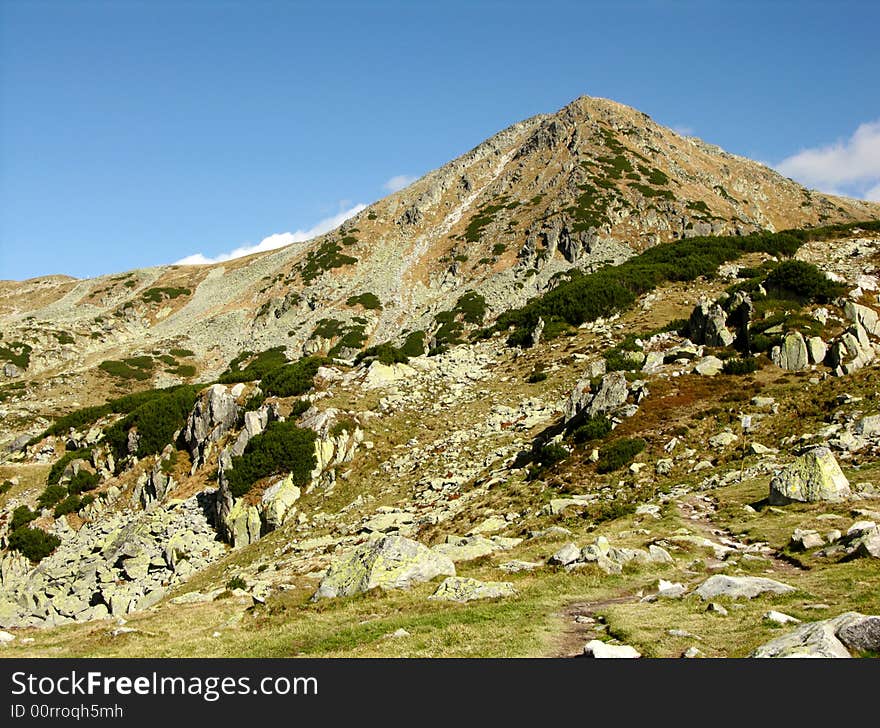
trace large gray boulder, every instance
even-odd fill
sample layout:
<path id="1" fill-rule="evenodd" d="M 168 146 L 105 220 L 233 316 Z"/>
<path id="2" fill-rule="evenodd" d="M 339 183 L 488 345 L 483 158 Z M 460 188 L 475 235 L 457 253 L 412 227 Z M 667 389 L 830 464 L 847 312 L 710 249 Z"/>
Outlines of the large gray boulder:
<path id="1" fill-rule="evenodd" d="M 604 375 L 602 379 L 598 390 L 585 409 L 586 415 L 590 417 L 606 413 L 619 407 L 625 403 L 628 395 L 628 385 L 623 372 L 615 371 Z"/>
<path id="2" fill-rule="evenodd" d="M 819 447 L 808 451 L 774 476 L 770 483 L 769 503 L 775 505 L 784 505 L 792 502 L 843 501 L 851 495 L 849 483 L 829 448 Z"/>
<path id="3" fill-rule="evenodd" d="M 622 372 L 611 372 L 604 375 L 597 391 L 593 394 L 591 386 L 592 377 L 585 376 L 580 379 L 570 393 L 564 409 L 564 418 L 567 423 L 582 413 L 589 417 L 615 409 L 625 403 L 628 395 L 628 388 L 625 376 Z"/>
<path id="4" fill-rule="evenodd" d="M 796 591 L 794 587 L 775 580 L 762 577 L 736 577 L 718 574 L 709 578 L 698 587 L 694 593 L 701 597 L 704 601 L 723 596 L 735 599 L 744 598 L 751 599 L 765 593 L 784 594 Z"/>
<path id="5" fill-rule="evenodd" d="M 405 589 L 416 583 L 428 581 L 440 575 L 455 576 L 455 566 L 449 558 L 433 551 L 424 545 L 401 536 L 387 535 L 366 542 L 333 562 L 312 599 L 316 600 L 324 598 L 353 595 L 378 587 L 385 589 Z"/>
<path id="6" fill-rule="evenodd" d="M 707 302 L 702 302 L 694 308 L 689 320 L 689 332 L 692 340 L 696 343 L 716 347 L 725 347 L 731 345 L 734 340 L 734 336 L 726 327 L 727 314 L 720 305 L 711 305 Z"/>
<path id="7" fill-rule="evenodd" d="M 844 307 L 844 314 L 846 318 L 864 328 L 869 334 L 880 337 L 880 317 L 877 312 L 870 308 L 848 300 Z"/>
<path id="8" fill-rule="evenodd" d="M 774 364 L 783 369 L 792 371 L 806 369 L 809 363 L 809 355 L 805 339 L 800 332 L 790 332 L 785 335 L 781 346 L 774 347 L 771 351 L 771 358 Z"/>
<path id="9" fill-rule="evenodd" d="M 851 657 L 850 649 L 862 652 L 875 652 L 880 650 L 880 616 L 867 616 L 854 612 L 848 612 L 831 619 L 803 624 L 794 631 L 781 636 L 755 649 L 749 656 L 756 658 L 847 658 Z"/>
<path id="10" fill-rule="evenodd" d="M 453 601 L 462 603 L 480 599 L 507 597 L 516 595 L 516 590 L 511 582 L 484 582 L 471 578 L 452 576 L 445 579 L 428 599 L 443 601 Z"/>

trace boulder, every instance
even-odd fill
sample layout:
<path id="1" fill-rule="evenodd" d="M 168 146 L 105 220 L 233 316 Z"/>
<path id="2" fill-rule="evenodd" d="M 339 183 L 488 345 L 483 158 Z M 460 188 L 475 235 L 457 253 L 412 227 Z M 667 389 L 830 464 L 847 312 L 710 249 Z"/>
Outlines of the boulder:
<path id="1" fill-rule="evenodd" d="M 634 648 L 628 645 L 614 645 L 598 640 L 591 640 L 584 648 L 583 654 L 587 657 L 602 659 L 607 658 L 625 658 L 632 659 L 641 657 L 641 654 Z"/>
<path id="2" fill-rule="evenodd" d="M 857 558 L 873 558 L 880 559 L 880 528 L 874 528 L 863 533 L 850 545 L 854 547 L 851 555 Z"/>
<path id="3" fill-rule="evenodd" d="M 564 566 L 579 560 L 581 556 L 581 550 L 573 543 L 567 543 L 549 558 L 550 563 L 556 564 Z"/>
<path id="4" fill-rule="evenodd" d="M 483 582 L 476 579 L 456 576 L 450 576 L 443 581 L 429 599 L 446 601 L 465 602 L 481 599 L 507 597 L 516 595 L 516 590 L 511 582 Z"/>
<path id="5" fill-rule="evenodd" d="M 864 437 L 871 437 L 876 435 L 880 435 L 880 414 L 863 417 L 857 422 L 854 428 L 855 433 Z"/>
<path id="6" fill-rule="evenodd" d="M 564 408 L 564 420 L 569 422 L 583 412 L 589 417 L 612 410 L 624 404 L 628 395 L 628 388 L 625 376 L 620 372 L 611 372 L 604 375 L 597 391 L 592 393 L 590 377 L 585 376 L 580 379 L 570 393 Z"/>
<path id="7" fill-rule="evenodd" d="M 293 484 L 292 475 L 288 475 L 287 477 L 266 489 L 261 498 L 261 517 L 266 531 L 271 531 L 280 527 L 295 510 L 294 505 L 301 495 L 301 489 Z"/>
<path id="8" fill-rule="evenodd" d="M 877 312 L 870 308 L 848 300 L 844 306 L 844 314 L 846 318 L 864 328 L 869 334 L 880 337 L 880 317 Z"/>
<path id="9" fill-rule="evenodd" d="M 712 355 L 701 358 L 695 365 L 694 370 L 696 373 L 702 376 L 714 376 L 720 373 L 723 368 L 723 361 Z"/>
<path id="10" fill-rule="evenodd" d="M 824 545 L 824 539 L 814 530 L 795 529 L 790 540 L 792 547 L 799 550 L 808 550 L 813 548 L 817 548 Z"/>
<path id="11" fill-rule="evenodd" d="M 794 592 L 794 587 L 774 580 L 762 577 L 735 577 L 719 574 L 708 578 L 693 592 L 706 601 L 717 597 L 724 596 L 736 599 L 743 598 L 752 599 L 764 593 L 783 594 Z"/>
<path id="12" fill-rule="evenodd" d="M 755 649 L 749 656 L 757 658 L 851 658 L 850 650 L 867 651 L 880 651 L 880 616 L 867 616 L 854 612 L 848 612 L 830 619 L 803 624 L 794 631 L 779 637 Z"/>
<path id="13" fill-rule="evenodd" d="M 805 339 L 800 332 L 789 332 L 785 336 L 781 345 L 774 347 L 771 351 L 771 358 L 774 364 L 785 370 L 801 370 L 807 368 L 809 360 L 808 352 Z"/>
<path id="14" fill-rule="evenodd" d="M 387 365 L 375 360 L 368 369 L 362 385 L 366 389 L 374 389 L 386 387 L 400 380 L 407 379 L 415 375 L 415 369 L 405 364 L 397 364 Z"/>
<path id="15" fill-rule="evenodd" d="M 598 390 L 585 409 L 587 417 L 593 417 L 597 415 L 606 413 L 624 404 L 628 395 L 628 387 L 625 375 L 621 372 L 614 371 L 603 376 Z"/>
<path id="16" fill-rule="evenodd" d="M 813 336 L 806 340 L 809 362 L 813 364 L 820 364 L 825 360 L 828 350 L 827 344 L 825 342 L 820 336 Z"/>
<path id="17" fill-rule="evenodd" d="M 844 500 L 851 495 L 849 484 L 832 453 L 827 447 L 819 447 L 808 451 L 774 476 L 770 483 L 769 503 L 773 505 L 783 505 L 793 502 L 806 502 L 825 501 L 838 502 Z"/>
<path id="18" fill-rule="evenodd" d="M 455 576 L 455 567 L 451 559 L 405 537 L 394 535 L 387 535 L 370 540 L 332 562 L 312 600 L 356 594 L 378 587 L 385 589 L 399 589 L 408 588 L 415 583 L 428 581 L 440 575 Z"/>

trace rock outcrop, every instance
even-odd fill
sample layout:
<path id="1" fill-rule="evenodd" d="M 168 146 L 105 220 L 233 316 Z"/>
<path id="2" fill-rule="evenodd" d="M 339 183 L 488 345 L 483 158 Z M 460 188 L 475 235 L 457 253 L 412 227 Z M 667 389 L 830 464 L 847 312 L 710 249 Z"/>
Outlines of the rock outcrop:
<path id="1" fill-rule="evenodd" d="M 440 575 L 455 576 L 455 566 L 449 558 L 433 551 L 424 545 L 401 536 L 387 535 L 366 542 L 352 551 L 333 561 L 314 595 L 313 600 L 357 594 L 374 588 L 391 589 L 407 589 L 415 583 L 429 581 Z"/>
<path id="2" fill-rule="evenodd" d="M 792 502 L 841 501 L 851 496 L 849 483 L 829 448 L 819 447 L 808 451 L 774 476 L 770 483 L 769 503 L 776 505 L 784 505 Z"/>

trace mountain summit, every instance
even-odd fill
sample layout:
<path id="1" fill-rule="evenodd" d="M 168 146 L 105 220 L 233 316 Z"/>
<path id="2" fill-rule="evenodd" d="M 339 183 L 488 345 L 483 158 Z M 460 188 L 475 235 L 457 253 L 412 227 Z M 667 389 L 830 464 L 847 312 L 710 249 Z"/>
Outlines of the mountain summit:
<path id="1" fill-rule="evenodd" d="M 156 386 L 182 382 L 192 370 L 215 377 L 238 353 L 282 346 L 290 357 L 322 351 L 351 357 L 362 347 L 441 327 L 436 315 L 451 310 L 462 295 L 471 290 L 484 299 L 488 319 L 545 291 L 568 269 L 591 270 L 662 242 L 699 235 L 748 233 L 880 218 L 880 205 L 814 193 L 764 166 L 656 124 L 645 114 L 613 101 L 582 96 L 552 115 L 539 115 L 510 126 L 463 155 L 369 207 L 333 231 L 305 243 L 218 264 L 202 266 L 162 266 L 84 280 L 57 276 L 0 284 L 0 319 L 8 340 L 29 346 L 28 374 L 65 374 L 62 391 L 101 391 L 94 380 L 106 374 L 95 368 L 103 361 L 177 349 L 193 355 L 149 375 Z"/>

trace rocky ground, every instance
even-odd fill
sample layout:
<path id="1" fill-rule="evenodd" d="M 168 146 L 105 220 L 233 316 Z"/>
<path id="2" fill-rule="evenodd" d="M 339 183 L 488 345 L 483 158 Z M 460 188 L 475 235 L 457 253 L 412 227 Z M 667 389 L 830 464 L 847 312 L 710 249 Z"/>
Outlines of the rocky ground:
<path id="1" fill-rule="evenodd" d="M 37 521 L 61 538 L 61 546 L 36 568 L 12 552 L 0 559 L 0 621 L 3 655 L 508 656 L 516 655 L 669 656 L 873 655 L 879 652 L 877 579 L 880 574 L 880 396 L 877 390 L 877 282 L 870 273 L 880 240 L 859 236 L 833 245 L 809 244 L 799 253 L 848 283 L 845 299 L 807 312 L 826 319 L 820 341 L 791 335 L 754 374 L 722 374 L 728 331 L 712 312 L 726 281 L 661 287 L 630 311 L 526 350 L 507 347 L 501 335 L 399 365 L 324 366 L 299 423 L 316 431 L 317 466 L 303 489 L 280 478 L 251 499 L 234 497 L 211 477 L 272 421 L 285 419 L 292 403 L 281 398 L 247 411 L 253 385 L 215 385 L 202 394 L 184 427 L 183 446 L 172 465 L 172 447 L 114 478 L 103 459 L 78 466 L 102 473 L 102 499 L 76 514 Z M 0 500 L 6 515 L 22 503 L 34 504 L 50 461 L 63 452 L 64 437 L 4 455 L 0 476 L 11 484 Z M 688 340 L 672 331 L 646 336 L 627 356 L 638 357 L 638 372 L 607 372 L 602 354 L 632 332 L 653 331 L 675 318 L 691 318 L 700 334 Z M 608 416 L 613 431 L 585 444 L 574 443 L 562 428 L 586 414 Z M 640 437 L 646 446 L 622 467 L 601 473 L 598 463 L 615 441 Z M 552 446 L 558 457 L 536 468 L 535 448 Z"/>

